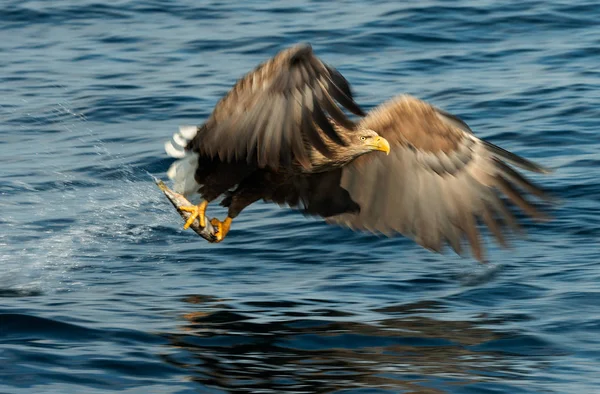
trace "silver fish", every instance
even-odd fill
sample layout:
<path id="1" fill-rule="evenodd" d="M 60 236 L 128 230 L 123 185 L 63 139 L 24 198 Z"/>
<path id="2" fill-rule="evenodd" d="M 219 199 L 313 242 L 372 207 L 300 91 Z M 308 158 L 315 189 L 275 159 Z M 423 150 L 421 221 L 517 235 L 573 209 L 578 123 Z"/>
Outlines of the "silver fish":
<path id="1" fill-rule="evenodd" d="M 182 195 L 175 192 L 168 187 L 164 182 L 159 179 L 154 177 L 156 184 L 165 195 L 183 219 L 187 221 L 191 214 L 190 212 L 183 211 L 178 207 L 194 205 Z M 206 227 L 200 227 L 198 219 L 191 224 L 190 228 L 196 232 L 200 236 L 210 242 L 215 242 L 217 238 L 215 234 L 216 230 L 211 224 L 208 218 L 206 218 Z"/>

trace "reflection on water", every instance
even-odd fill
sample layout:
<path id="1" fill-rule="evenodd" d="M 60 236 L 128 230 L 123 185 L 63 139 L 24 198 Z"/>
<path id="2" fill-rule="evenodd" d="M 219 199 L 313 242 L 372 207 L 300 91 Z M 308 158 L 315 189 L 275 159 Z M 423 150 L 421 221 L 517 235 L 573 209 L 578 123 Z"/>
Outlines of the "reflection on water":
<path id="1" fill-rule="evenodd" d="M 441 393 L 446 385 L 457 387 L 475 384 L 479 385 L 518 375 L 515 362 L 516 355 L 510 355 L 485 345 L 499 341 L 510 335 L 481 327 L 485 322 L 478 320 L 477 325 L 469 321 L 437 320 L 426 316 L 434 311 L 438 317 L 444 308 L 437 302 L 425 302 L 387 307 L 372 311 L 387 317 L 373 321 L 366 321 L 350 313 L 336 310 L 336 304 L 325 305 L 322 301 L 308 300 L 304 302 L 249 302 L 238 308 L 226 301 L 198 295 L 189 297 L 184 300 L 193 306 L 185 316 L 184 333 L 166 335 L 175 351 L 165 356 L 166 361 L 189 371 L 192 379 L 205 387 L 218 387 L 233 393 L 327 393 L 341 390 L 345 393 L 360 389 L 379 389 L 371 392 L 406 392 Z M 253 311 L 247 314 L 241 312 L 241 308 Z"/>

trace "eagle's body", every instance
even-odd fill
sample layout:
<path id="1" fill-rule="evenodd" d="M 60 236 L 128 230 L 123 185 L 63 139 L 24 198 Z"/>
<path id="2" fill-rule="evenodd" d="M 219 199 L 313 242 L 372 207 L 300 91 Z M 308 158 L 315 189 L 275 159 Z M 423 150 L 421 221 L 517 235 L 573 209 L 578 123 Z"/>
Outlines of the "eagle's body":
<path id="1" fill-rule="evenodd" d="M 545 172 L 540 166 L 475 137 L 469 127 L 455 116 L 409 96 L 400 96 L 381 105 L 365 115 L 353 99 L 349 84 L 341 74 L 315 57 L 309 45 L 299 45 L 283 51 L 241 79 L 217 105 L 211 116 L 203 125 L 183 127 L 166 146 L 168 153 L 180 159 L 168 170 L 177 191 L 185 195 L 199 193 L 205 201 L 195 211 L 202 224 L 206 204 L 224 195 L 223 205 L 228 207 L 228 218 L 223 222 L 213 219 L 224 237 L 231 222 L 245 207 L 260 199 L 303 209 L 306 213 L 324 216 L 329 222 L 385 234 L 401 233 L 438 252 L 446 241 L 460 254 L 462 238 L 466 237 L 476 258 L 484 259 L 477 227 L 477 221 L 484 223 L 504 246 L 504 227 L 515 227 L 516 223 L 501 194 L 532 216 L 538 218 L 544 216 L 522 197 L 521 190 L 544 198 L 544 193 L 507 165 L 509 163 L 530 171 Z M 357 124 L 347 118 L 334 101 L 363 118 Z"/>

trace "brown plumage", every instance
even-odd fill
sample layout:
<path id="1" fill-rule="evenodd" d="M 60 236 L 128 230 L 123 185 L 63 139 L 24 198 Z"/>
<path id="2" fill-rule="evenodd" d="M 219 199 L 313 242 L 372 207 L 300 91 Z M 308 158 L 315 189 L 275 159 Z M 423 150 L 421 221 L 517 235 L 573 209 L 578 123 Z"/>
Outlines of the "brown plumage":
<path id="1" fill-rule="evenodd" d="M 459 118 L 412 97 L 400 96 L 376 108 L 355 124 L 337 107 L 336 102 L 358 115 L 364 114 L 352 97 L 350 86 L 341 74 L 315 57 L 309 45 L 299 45 L 283 51 L 241 79 L 217 105 L 208 120 L 201 126 L 181 129 L 166 149 L 173 156 L 182 158 L 168 171 L 177 191 L 186 194 L 198 192 L 209 202 L 225 194 L 222 204 L 229 208 L 227 225 L 222 229 L 224 237 L 229 228 L 229 223 L 247 206 L 259 199 L 300 208 L 306 213 L 323 216 L 331 223 L 388 235 L 399 233 L 438 253 L 446 242 L 460 255 L 463 241 L 466 237 L 476 259 L 484 260 L 478 227 L 483 223 L 502 245 L 506 245 L 504 233 L 508 227 L 516 229 L 518 225 L 507 205 L 508 201 L 538 220 L 545 216 L 523 197 L 524 191 L 544 199 L 545 193 L 513 169 L 508 164 L 530 171 L 547 172 L 542 167 L 475 137 L 469 127 Z M 391 154 L 369 153 L 374 150 L 384 150 Z"/>
<path id="2" fill-rule="evenodd" d="M 503 233 L 507 225 L 518 230 L 517 223 L 502 196 L 535 219 L 547 218 L 522 196 L 522 190 L 544 199 L 545 193 L 506 164 L 508 163 L 529 171 L 545 174 L 548 170 L 474 136 L 469 126 L 455 116 L 409 96 L 400 96 L 371 111 L 358 125 L 358 129 L 364 128 L 373 129 L 388 140 L 391 146 L 390 156 L 367 156 L 359 158 L 343 168 L 339 184 L 361 208 L 359 213 L 345 214 L 329 218 L 329 222 L 388 235 L 399 233 L 410 237 L 426 248 L 439 252 L 446 241 L 459 255 L 462 250 L 461 240 L 466 238 L 477 260 L 485 260 L 477 223 L 483 223 L 502 245 L 507 246 Z"/>
<path id="3" fill-rule="evenodd" d="M 298 45 L 281 52 L 239 80 L 228 94 L 218 102 L 212 114 L 202 126 L 183 127 L 165 147 L 170 155 L 181 159 L 173 164 L 167 173 L 175 182 L 175 190 L 184 194 L 200 193 L 204 201 L 197 207 L 189 206 L 181 209 L 192 214 L 183 228 L 188 228 L 197 217 L 203 227 L 206 204 L 224 194 L 228 194 L 222 204 L 229 208 L 227 219 L 223 222 L 213 219 L 218 231 L 217 241 L 221 241 L 228 231 L 231 221 L 247 206 L 261 198 L 268 200 L 275 191 L 281 192 L 281 185 L 299 182 L 310 174 L 339 168 L 359 156 L 374 150 L 389 151 L 389 143 L 372 130 L 355 131 L 356 126 L 337 105 L 336 102 L 358 115 L 365 115 L 353 99 L 349 84 L 340 73 L 317 58 L 309 45 Z"/>
<path id="4" fill-rule="evenodd" d="M 280 166 L 289 167 L 296 161 L 306 169 L 310 169 L 309 150 L 314 149 L 329 157 L 333 149 L 330 141 L 345 147 L 345 142 L 327 118 L 325 111 L 342 127 L 336 129 L 353 129 L 355 125 L 335 104 L 334 99 L 357 115 L 364 116 L 363 110 L 353 101 L 348 83 L 341 74 L 317 59 L 309 45 L 298 45 L 281 52 L 239 80 L 228 94 L 219 101 L 210 117 L 187 148 L 211 157 L 218 156 L 220 160 L 233 161 L 245 160 L 250 164 L 276 169 Z"/>

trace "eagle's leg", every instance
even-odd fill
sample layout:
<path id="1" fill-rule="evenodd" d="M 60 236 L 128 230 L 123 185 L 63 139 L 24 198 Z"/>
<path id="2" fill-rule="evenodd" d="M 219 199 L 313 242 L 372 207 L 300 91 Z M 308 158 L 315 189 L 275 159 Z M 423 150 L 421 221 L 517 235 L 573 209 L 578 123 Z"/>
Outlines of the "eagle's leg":
<path id="1" fill-rule="evenodd" d="M 184 230 L 188 229 L 197 218 L 199 221 L 200 227 L 204 228 L 206 226 L 205 217 L 205 213 L 208 202 L 207 200 L 203 200 L 200 204 L 191 206 L 182 206 L 178 208 L 183 211 L 192 213 L 184 225 Z"/>
<path id="2" fill-rule="evenodd" d="M 237 188 L 233 192 L 229 192 L 227 196 L 220 204 L 228 208 L 228 213 L 226 219 L 222 222 L 215 218 L 211 220 L 211 224 L 217 229 L 216 242 L 221 242 L 226 236 L 230 229 L 232 220 L 238 216 L 244 208 L 264 197 L 267 192 L 267 188 L 265 184 L 267 178 L 270 174 L 265 171 L 255 171 L 238 184 Z"/>
<path id="3" fill-rule="evenodd" d="M 216 235 L 216 241 L 217 243 L 222 241 L 226 236 L 230 229 L 233 218 L 232 218 L 228 216 L 223 222 L 220 221 L 216 218 L 211 219 L 210 223 L 216 230 L 215 237 Z"/>

